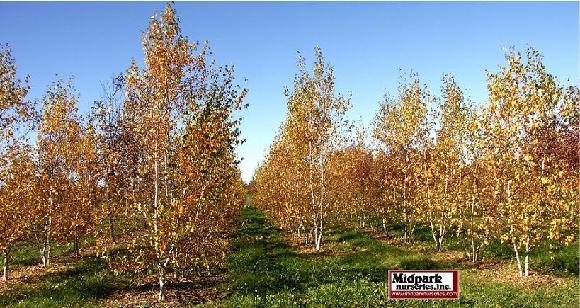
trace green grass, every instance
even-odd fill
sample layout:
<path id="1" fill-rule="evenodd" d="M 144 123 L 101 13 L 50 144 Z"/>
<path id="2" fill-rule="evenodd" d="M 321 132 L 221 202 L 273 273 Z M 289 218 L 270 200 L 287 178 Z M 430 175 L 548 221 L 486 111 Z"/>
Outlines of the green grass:
<path id="1" fill-rule="evenodd" d="M 495 275 L 495 268 L 486 271 L 487 277 L 482 270 L 474 268 L 468 263 L 457 264 L 451 261 L 444 261 L 434 251 L 426 230 L 418 230 L 415 245 L 405 247 L 389 245 L 367 234 L 342 227 L 335 227 L 327 232 L 323 240 L 323 251 L 316 253 L 299 252 L 287 243 L 280 230 L 272 226 L 262 213 L 254 208 L 248 206 L 242 212 L 239 226 L 231 243 L 231 252 L 228 260 L 227 279 L 221 287 L 220 299 L 206 306 L 231 307 L 446 307 L 464 306 L 471 307 L 577 307 L 579 298 L 577 273 L 578 255 L 577 247 L 560 247 L 547 244 L 534 250 L 532 256 L 532 269 L 540 268 L 560 283 L 542 283 L 526 288 L 505 280 L 486 278 Z M 92 307 L 104 304 L 113 292 L 131 289 L 135 276 L 128 274 L 114 275 L 103 259 L 94 257 L 66 258 L 72 251 L 72 244 L 53 246 L 53 260 L 72 261 L 73 265 L 55 273 L 47 271 L 26 283 L 20 283 L 0 293 L 0 307 L 22 306 L 27 307 Z M 461 269 L 461 295 L 459 301 L 433 301 L 389 300 L 387 294 L 387 273 L 388 269 Z M 21 242 L 11 250 L 11 267 L 16 268 L 39 264 L 39 252 L 37 247 Z M 485 256 L 505 265 L 511 262 L 510 251 L 499 243 L 491 243 Z M 457 250 L 459 246 L 451 237 L 446 249 Z M 389 226 L 390 235 L 401 230 L 396 226 Z M 112 254 L 125 254 L 120 245 Z M 156 305 L 153 299 L 149 302 L 142 305 Z M 175 304 L 184 305 L 188 303 L 179 301 Z"/>
<path id="2" fill-rule="evenodd" d="M 12 290 L 0 294 L 0 306 L 5 307 L 11 306 L 28 307 L 36 307 L 95 306 L 98 300 L 107 296 L 118 286 L 129 281 L 129 277 L 116 276 L 106 270 L 106 264 L 102 259 L 98 258 L 85 257 L 78 263 L 70 269 L 61 272 L 49 273 L 42 275 L 39 280 L 31 284 L 24 284 Z"/>
<path id="3" fill-rule="evenodd" d="M 530 252 L 530 267 L 535 271 L 560 277 L 565 277 L 578 276 L 580 268 L 579 241 L 567 246 L 556 241 L 550 240 L 546 240 L 540 245 L 533 247 Z M 515 258 L 513 250 L 509 244 L 502 243 L 498 240 L 492 240 L 488 245 L 483 248 L 480 256 L 488 260 L 509 261 Z M 413 243 L 419 243 L 432 252 L 435 248 L 430 229 L 423 227 L 417 227 L 413 236 Z M 450 232 L 445 238 L 443 244 L 444 249 L 455 251 L 463 251 L 465 244 L 464 240 Z M 398 237 L 402 237 L 404 233 L 404 225 L 387 225 L 387 233 Z M 372 225 L 378 230 L 382 230 L 382 223 L 379 219 L 370 217 L 368 226 Z"/>
<path id="4" fill-rule="evenodd" d="M 385 244 L 365 234 L 338 227 L 328 233 L 324 240 L 324 252 L 309 254 L 300 254 L 286 243 L 279 230 L 271 226 L 262 213 L 251 207 L 242 212 L 242 223 L 236 235 L 229 264 L 229 281 L 225 287 L 230 291 L 230 296 L 209 306 L 242 307 L 364 307 L 387 306 L 420 307 L 447 306 L 500 307 L 506 306 L 537 307 L 578 307 L 577 278 L 569 278 L 569 283 L 558 286 L 539 286 L 529 289 L 497 281 L 484 279 L 478 274 L 478 270 L 466 268 L 459 265 L 434 259 L 431 255 Z M 387 269 L 444 269 L 461 268 L 461 299 L 457 301 L 433 301 L 389 300 L 387 296 Z"/>
<path id="5" fill-rule="evenodd" d="M 52 272 L 48 271 L 37 278 L 33 278 L 28 282 L 19 284 L 6 291 L 0 292 L 0 307 L 8 307 L 12 306 L 25 307 L 76 307 L 83 306 L 94 307 L 98 300 L 106 297 L 117 288 L 131 281 L 129 275 L 115 275 L 107 269 L 106 263 L 103 259 L 94 257 L 72 258 L 65 257 L 73 253 L 73 242 L 64 244 L 53 244 L 51 254 L 51 267 L 60 266 L 62 261 L 54 263 L 58 259 L 66 258 L 75 264 L 62 271 Z M 30 266 L 39 265 L 40 261 L 40 252 L 38 247 L 29 242 L 20 242 L 13 246 L 10 251 L 9 267 L 10 271 Z M 87 244 L 91 238 L 81 241 L 81 247 Z"/>
<path id="6" fill-rule="evenodd" d="M 40 252 L 39 247 L 30 242 L 17 242 L 14 246 L 10 247 L 9 254 L 9 267 L 27 266 L 38 265 L 41 261 Z M 73 252 L 73 242 L 63 244 L 53 243 L 51 250 L 51 257 L 69 254 Z M 85 243 L 81 240 L 81 244 Z"/>

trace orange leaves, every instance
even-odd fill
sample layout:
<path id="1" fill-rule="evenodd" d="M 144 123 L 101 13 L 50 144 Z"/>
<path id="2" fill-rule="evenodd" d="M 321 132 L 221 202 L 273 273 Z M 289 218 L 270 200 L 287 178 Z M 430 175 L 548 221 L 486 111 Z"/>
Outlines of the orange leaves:
<path id="1" fill-rule="evenodd" d="M 95 203 L 96 171 L 96 160 L 95 133 L 91 125 L 85 127 L 77 114 L 76 99 L 76 93 L 70 80 L 67 84 L 59 80 L 54 83 L 47 91 L 42 100 L 42 113 L 40 118 L 38 139 L 37 143 L 39 159 L 38 169 L 41 177 L 37 193 L 39 206 L 35 213 L 39 227 L 43 236 L 47 238 L 45 245 L 49 245 L 50 240 L 75 240 L 93 226 L 95 215 L 92 215 Z"/>
<path id="2" fill-rule="evenodd" d="M 526 59 L 518 52 L 511 52 L 506 55 L 508 66 L 497 73 L 488 73 L 491 105 L 495 106 L 495 110 L 490 109 L 486 110 L 488 120 L 483 127 L 489 137 L 489 144 L 500 149 L 502 155 L 486 153 L 484 159 L 496 162 L 490 165 L 496 169 L 500 181 L 512 183 L 510 188 L 501 200 L 499 211 L 502 216 L 497 230 L 502 238 L 509 237 L 520 242 L 522 238 L 529 238 L 532 245 L 548 237 L 560 237 L 554 226 L 548 235 L 544 226 L 549 224 L 553 226 L 560 225 L 564 231 L 576 223 L 564 218 L 569 212 L 560 210 L 567 201 L 569 195 L 563 190 L 554 190 L 555 186 L 565 188 L 557 174 L 567 169 L 558 156 L 558 152 L 546 150 L 557 147 L 563 142 L 568 125 L 558 113 L 566 109 L 566 102 L 563 90 L 551 75 L 546 72 L 541 55 L 533 49 L 528 49 Z M 508 221 L 512 228 L 508 229 L 501 221 Z M 569 226 L 563 226 L 563 220 Z"/>
<path id="3" fill-rule="evenodd" d="M 228 67 L 216 67 L 212 59 L 207 60 L 209 46 L 198 52 L 195 45 L 182 36 L 173 7 L 169 4 L 162 15 L 154 17 L 143 37 L 145 65 L 141 71 L 133 61 L 126 75 L 126 97 L 121 110 L 123 121 L 119 127 L 132 143 L 125 150 L 137 159 L 127 162 L 133 164 L 135 172 L 126 175 L 140 184 L 137 190 L 132 188 L 135 197 L 130 202 L 141 205 L 133 209 L 145 219 L 147 227 L 140 243 L 146 247 L 139 254 L 156 257 L 143 258 L 143 265 L 157 268 L 160 282 L 168 269 L 177 272 L 211 264 L 214 257 L 219 258 L 224 247 L 223 233 L 231 229 L 236 214 L 243 202 L 243 188 L 237 164 L 235 149 L 241 142 L 239 138 L 239 119 L 233 119 L 233 113 L 241 109 L 246 92 L 235 85 L 233 69 Z"/>
<path id="4" fill-rule="evenodd" d="M 0 246 L 6 248 L 16 241 L 21 239 L 25 236 L 34 220 L 35 192 L 35 166 L 32 153 L 32 149 L 26 145 L 14 144 L 2 154 L 6 161 L 0 165 L 2 184 L 0 187 L 0 220 L 2 223 L 0 226 Z"/>
<path id="5" fill-rule="evenodd" d="M 33 104 L 25 99 L 29 90 L 28 81 L 28 77 L 23 81 L 17 78 L 16 73 L 16 65 L 10 49 L 6 46 L 0 46 L 0 137 L 3 141 L 8 140 L 13 138 L 15 130 L 18 130 L 22 125 L 31 120 L 34 115 L 34 108 Z"/>
<path id="6" fill-rule="evenodd" d="M 299 73 L 295 76 L 293 92 L 287 92 L 288 104 L 288 113 L 278 135 L 271 146 L 268 155 L 256 172 L 254 203 L 270 214 L 281 226 L 295 230 L 306 227 L 311 231 L 316 248 L 319 249 L 323 230 L 324 220 L 330 215 L 337 215 L 331 199 L 334 192 L 331 187 L 329 162 L 332 154 L 341 142 L 340 134 L 346 123 L 344 116 L 350 105 L 350 100 L 340 96 L 335 96 L 333 69 L 325 63 L 320 48 L 316 48 L 315 53 L 316 58 L 312 74 L 307 71 L 304 58 L 299 58 Z"/>
<path id="7" fill-rule="evenodd" d="M 529 49 L 525 55 L 512 51 L 505 56 L 507 64 L 497 72 L 488 72 L 489 102 L 476 111 L 464 98 L 463 91 L 452 77 L 444 76 L 441 99 L 432 97 L 414 74 L 410 83 L 402 83 L 397 97 L 385 99 L 376 116 L 372 134 L 379 146 L 370 150 L 362 143 L 324 148 L 319 140 L 335 126 L 321 106 L 330 106 L 340 100 L 320 89 L 332 89 L 334 76 L 318 55 L 312 77 L 301 57 L 293 92 L 287 91 L 288 115 L 264 162 L 256 171 L 254 187 L 254 201 L 282 226 L 297 232 L 315 230 L 319 218 L 348 221 L 357 216 L 362 220 L 368 215 L 403 223 L 410 235 L 416 225 L 430 226 L 439 249 L 446 233 L 462 236 L 471 249 L 472 260 L 476 261 L 480 250 L 493 239 L 515 244 L 515 249 L 530 249 L 548 237 L 569 245 L 575 238 L 577 205 L 578 191 L 577 155 L 578 149 L 578 87 L 560 87 L 547 71 L 537 50 Z M 317 212 L 322 190 L 325 198 L 323 214 Z M 428 111 L 433 102 L 439 102 L 437 113 Z M 345 139 L 347 135 L 341 132 L 336 140 Z"/>

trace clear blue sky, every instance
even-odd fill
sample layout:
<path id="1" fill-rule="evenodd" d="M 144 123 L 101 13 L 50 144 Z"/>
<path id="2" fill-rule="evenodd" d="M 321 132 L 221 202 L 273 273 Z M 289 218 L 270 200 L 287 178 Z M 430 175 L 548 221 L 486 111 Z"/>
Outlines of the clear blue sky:
<path id="1" fill-rule="evenodd" d="M 177 2 L 175 6 L 181 21 L 183 33 L 193 40 L 209 40 L 219 64 L 236 64 L 238 76 L 247 78 L 249 108 L 244 113 L 242 132 L 247 141 L 237 152 L 244 159 L 241 165 L 244 179 L 249 180 L 272 140 L 285 114 L 284 86 L 291 87 L 296 67 L 297 51 L 301 51 L 311 63 L 315 44 L 321 46 L 327 60 L 334 66 L 337 86 L 341 93 L 352 93 L 353 103 L 350 118 L 370 123 L 385 92 L 395 93 L 400 69 L 415 71 L 438 94 L 441 76 L 445 73 L 453 73 L 472 101 L 482 102 L 486 101 L 485 69 L 494 70 L 503 62 L 502 48 L 513 45 L 522 50 L 531 44 L 543 53 L 549 70 L 563 82 L 579 84 L 579 3 L 523 3 L 449 3 L 302 3 L 231 3 Z M 128 67 L 131 57 L 142 60 L 140 37 L 154 11 L 161 11 L 165 4 L 161 2 L 137 3 L 11 3 L 1 2 L 0 7 L 0 43 L 8 43 L 12 48 L 21 76 L 31 75 L 31 98 L 39 97 L 57 74 L 64 78 L 74 76 L 75 85 L 81 95 L 80 112 L 87 113 L 91 103 L 100 97 L 100 84 Z"/>

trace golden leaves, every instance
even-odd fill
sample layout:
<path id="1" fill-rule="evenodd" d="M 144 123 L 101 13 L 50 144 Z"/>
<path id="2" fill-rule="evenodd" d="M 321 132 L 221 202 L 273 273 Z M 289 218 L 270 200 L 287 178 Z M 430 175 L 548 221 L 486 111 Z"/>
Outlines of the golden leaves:
<path id="1" fill-rule="evenodd" d="M 316 229 L 316 234 L 322 234 L 322 221 L 333 211 L 332 202 L 329 198 L 332 183 L 330 181 L 331 173 L 332 154 L 340 142 L 340 132 L 345 126 L 344 116 L 350 105 L 350 99 L 335 95 L 333 70 L 324 60 L 320 47 L 316 48 L 313 72 L 308 71 L 303 57 L 299 58 L 299 73 L 295 76 L 293 92 L 286 91 L 288 111 L 286 119 L 272 144 L 265 160 L 256 172 L 255 183 L 254 203 L 266 211 L 282 226 L 295 230 L 298 226 Z"/>
<path id="2" fill-rule="evenodd" d="M 565 218 L 575 214 L 578 182 L 577 164 L 567 158 L 576 154 L 577 143 L 568 134 L 578 128 L 578 87 L 562 88 L 546 71 L 539 53 L 531 49 L 524 55 L 518 52 L 506 53 L 506 65 L 497 72 L 488 72 L 489 102 L 477 111 L 464 100 L 462 91 L 452 77 L 444 76 L 441 100 L 433 98 L 414 74 L 411 82 L 400 85 L 398 97 L 385 99 L 375 119 L 373 136 L 380 144 L 380 148 L 370 149 L 363 145 L 337 147 L 327 155 L 326 217 L 352 219 L 352 215 L 378 215 L 397 222 L 404 222 L 411 231 L 414 224 L 433 225 L 433 232 L 442 237 L 448 228 L 455 228 L 459 237 L 462 233 L 481 247 L 493 239 L 515 243 L 521 248 L 524 242 L 532 247 L 547 237 L 558 238 L 565 244 L 570 243 L 577 220 Z M 314 103 L 325 99 L 311 85 L 325 79 L 320 61 L 315 64 L 315 78 L 311 81 L 302 58 L 300 64 L 301 72 L 296 79 L 294 92 L 288 92 L 288 116 L 270 150 L 268 156 L 255 175 L 255 201 L 283 226 L 294 231 L 317 216 L 310 214 L 311 190 L 321 189 L 308 181 L 312 164 L 309 157 L 318 155 L 316 146 L 317 136 L 315 127 L 326 127 L 325 122 L 317 126 L 308 125 L 318 117 Z M 439 102 L 439 114 L 431 113 L 427 107 L 434 101 Z M 545 225 L 552 226 L 549 233 Z"/>
<path id="3" fill-rule="evenodd" d="M 204 264 L 209 264 L 204 256 L 219 255 L 218 249 L 225 249 L 219 233 L 230 228 L 237 212 L 243 202 L 243 189 L 234 149 L 239 143 L 239 119 L 232 119 L 234 111 L 240 110 L 246 91 L 238 88 L 234 83 L 233 69 L 216 67 L 213 60 L 207 59 L 209 49 L 206 45 L 198 54 L 195 46 L 181 35 L 177 17 L 172 6 L 168 5 L 162 15 L 153 18 L 143 38 L 145 66 L 141 71 L 133 61 L 126 75 L 126 99 L 123 103 L 123 113 L 131 115 L 129 125 L 119 125 L 128 128 L 127 134 L 135 145 L 126 149 L 136 153 L 135 170 L 139 171 L 128 175 L 142 182 L 135 201 L 142 205 L 136 209 L 145 218 L 148 225 L 144 240 L 150 239 L 150 245 L 157 257 L 143 264 L 161 263 L 176 270 L 198 265 L 190 262 L 194 258 L 202 257 Z"/>

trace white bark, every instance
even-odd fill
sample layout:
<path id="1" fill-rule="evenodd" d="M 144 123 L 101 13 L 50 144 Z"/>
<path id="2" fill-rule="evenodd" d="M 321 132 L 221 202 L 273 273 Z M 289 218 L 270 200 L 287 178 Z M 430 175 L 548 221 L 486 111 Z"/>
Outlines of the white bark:
<path id="1" fill-rule="evenodd" d="M 314 165 L 313 167 L 312 148 L 312 142 L 310 139 L 308 142 L 308 148 L 309 152 L 308 156 L 309 162 L 309 186 L 311 198 L 312 215 L 313 221 L 314 233 L 315 243 L 316 241 L 318 229 L 317 224 L 317 217 L 315 205 L 315 199 L 313 183 L 314 179 L 313 178 L 313 171 Z"/>
<path id="2" fill-rule="evenodd" d="M 319 232 L 316 245 L 316 250 L 319 251 L 320 249 L 321 241 L 323 233 L 323 228 L 324 208 L 325 186 L 325 175 L 324 171 L 325 167 L 324 155 L 324 150 L 320 150 L 322 151 L 319 157 L 320 171 L 321 175 L 320 184 L 320 190 L 319 213 Z"/>
<path id="3" fill-rule="evenodd" d="M 404 237 L 404 241 L 406 242 L 408 238 L 408 219 L 407 214 L 406 195 L 406 173 L 404 173 L 403 180 L 403 215 L 405 227 Z"/>
<path id="4" fill-rule="evenodd" d="M 317 236 L 316 235 L 315 246 L 316 250 L 318 251 L 320 250 L 320 246 L 321 234 Z"/>
<path id="5" fill-rule="evenodd" d="M 518 272 L 520 276 L 523 276 L 522 266 L 521 262 L 521 258 L 520 258 L 517 246 L 514 240 L 513 243 L 513 248 L 515 253 L 517 265 L 518 267 Z"/>
<path id="6" fill-rule="evenodd" d="M 523 276 L 522 265 L 521 258 L 520 258 L 515 236 L 514 232 L 514 228 L 512 224 L 510 227 L 510 235 L 512 239 L 512 243 L 516 258 L 516 260 L 518 268 L 518 272 L 520 276 Z M 508 204 L 511 204 L 511 182 L 509 179 L 507 182 L 507 200 Z"/>
<path id="7" fill-rule="evenodd" d="M 158 224 L 159 216 L 159 179 L 158 156 L 157 151 L 155 151 L 154 166 L 154 198 L 153 211 L 154 245 L 157 252 L 157 261 L 159 288 L 159 293 L 158 297 L 159 301 L 163 301 L 165 297 L 164 294 L 164 270 L 162 262 L 159 241 L 159 228 Z"/>
<path id="8" fill-rule="evenodd" d="M 524 276 L 529 276 L 529 247 L 530 239 L 528 235 L 526 239 L 525 252 L 525 261 Z"/>
<path id="9" fill-rule="evenodd" d="M 429 218 L 431 222 L 430 223 L 430 227 L 432 235 L 432 237 L 436 246 L 437 249 L 438 247 L 438 239 L 435 230 L 435 228 L 431 212 L 430 210 L 429 215 L 430 216 Z"/>
<path id="10" fill-rule="evenodd" d="M 162 265 L 161 262 L 158 265 L 158 277 L 159 287 L 158 300 L 160 301 L 164 301 L 165 299 L 164 285 L 165 283 L 164 270 Z"/>
<path id="11" fill-rule="evenodd" d="M 6 281 L 8 280 L 8 250 L 6 249 L 4 249 L 3 254 L 3 280 Z"/>
<path id="12" fill-rule="evenodd" d="M 52 218 L 53 217 L 49 216 L 46 228 L 46 235 L 42 250 L 41 251 L 41 255 L 43 266 L 49 266 L 50 264 L 51 243 L 50 239 L 51 229 Z M 52 198 L 50 198 L 50 203 L 52 208 Z"/>
<path id="13" fill-rule="evenodd" d="M 40 253 L 42 265 L 45 266 L 46 266 L 46 257 L 45 253 L 46 249 L 46 242 L 43 243 L 43 248 L 40 249 Z"/>

